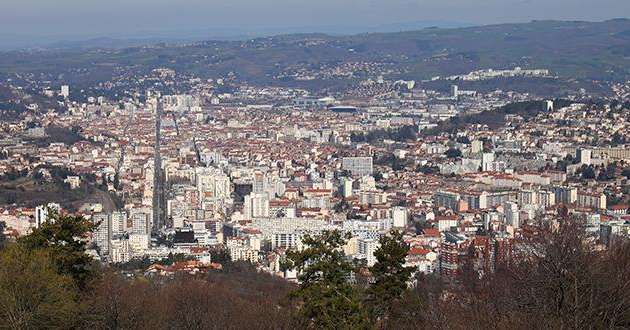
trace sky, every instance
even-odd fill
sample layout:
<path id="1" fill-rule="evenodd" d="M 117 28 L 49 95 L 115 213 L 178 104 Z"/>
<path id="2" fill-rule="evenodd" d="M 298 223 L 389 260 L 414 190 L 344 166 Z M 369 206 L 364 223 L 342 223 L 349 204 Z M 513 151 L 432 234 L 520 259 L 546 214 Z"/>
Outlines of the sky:
<path id="1" fill-rule="evenodd" d="M 630 16 L 630 0 L 227 0 L 223 1 L 215 0 L 0 0 L 0 40 L 24 41 L 46 37 L 51 39 L 104 37 L 127 38 L 171 37 L 179 38 L 195 34 L 213 36 L 244 33 L 266 33 L 319 32 L 354 33 L 363 29 L 402 23 L 418 22 L 438 26 L 476 25 L 511 22 L 525 22 L 537 19 L 585 20 L 596 21 Z"/>

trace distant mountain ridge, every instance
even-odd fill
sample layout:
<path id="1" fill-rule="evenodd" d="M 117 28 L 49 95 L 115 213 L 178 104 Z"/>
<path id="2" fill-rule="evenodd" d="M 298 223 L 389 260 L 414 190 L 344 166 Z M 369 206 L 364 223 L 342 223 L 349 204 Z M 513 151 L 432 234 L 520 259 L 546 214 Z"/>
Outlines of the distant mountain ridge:
<path id="1" fill-rule="evenodd" d="M 238 79 L 254 83 L 284 85 L 333 86 L 338 82 L 368 77 L 371 73 L 358 73 L 351 77 L 318 78 L 311 81 L 298 81 L 292 78 L 293 70 L 311 70 L 315 72 L 344 63 L 375 63 L 389 70 L 388 78 L 420 80 L 490 68 L 501 69 L 519 66 L 525 68 L 546 68 L 562 78 L 626 81 L 630 78 L 630 19 L 615 19 L 602 22 L 564 21 L 535 21 L 528 23 L 502 24 L 447 29 L 443 28 L 428 28 L 412 31 L 388 33 L 379 32 L 337 36 L 326 34 L 291 34 L 240 40 L 191 42 L 183 44 L 159 44 L 118 49 L 109 48 L 114 41 L 105 39 L 91 41 L 96 48 L 86 47 L 75 49 L 62 48 L 50 50 L 4 52 L 0 58 L 0 74 L 19 72 L 45 72 L 54 77 L 62 75 L 63 81 L 78 84 L 100 82 L 122 68 L 131 72 L 144 72 L 161 66 L 202 77 L 214 78 L 233 72 Z M 74 74 L 71 68 L 83 68 L 81 75 Z"/>
<path id="2" fill-rule="evenodd" d="M 385 32 L 396 32 L 414 30 L 430 27 L 453 28 L 468 26 L 473 24 L 449 21 L 427 20 L 425 21 L 417 21 L 371 25 L 338 25 L 304 26 L 281 28 L 233 28 L 181 30 L 151 31 L 132 33 L 126 36 L 117 35 L 95 36 L 49 36 L 27 35 L 22 36 L 10 34 L 4 35 L 0 32 L 0 51 L 16 50 L 32 48 L 47 49 L 70 48 L 121 48 L 139 46 L 161 43 L 187 43 L 208 40 L 241 40 L 278 35 L 311 33 L 315 32 L 333 35 L 348 35 L 364 33 Z"/>

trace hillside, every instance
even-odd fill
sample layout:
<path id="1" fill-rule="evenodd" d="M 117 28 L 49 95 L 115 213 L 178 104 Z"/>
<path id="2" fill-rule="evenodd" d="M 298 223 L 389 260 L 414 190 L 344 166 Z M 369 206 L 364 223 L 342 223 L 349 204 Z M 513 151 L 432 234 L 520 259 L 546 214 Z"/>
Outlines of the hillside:
<path id="1" fill-rule="evenodd" d="M 321 78 L 310 81 L 295 81 L 291 75 L 294 71 L 318 71 L 345 63 L 374 62 L 381 72 L 388 72 L 387 77 L 422 80 L 434 76 L 466 73 L 473 70 L 491 68 L 499 69 L 520 66 L 524 68 L 546 68 L 562 78 L 569 78 L 623 81 L 630 78 L 630 19 L 617 19 L 603 22 L 536 21 L 522 24 L 505 24 L 451 29 L 429 28 L 417 31 L 394 33 L 374 33 L 336 37 L 320 34 L 302 34 L 262 38 L 245 41 L 211 41 L 182 45 L 159 44 L 154 46 L 119 49 L 94 48 L 89 50 L 66 49 L 5 52 L 0 57 L 0 75 L 18 73 L 45 73 L 54 80 L 58 79 L 75 84 L 92 84 L 126 74 L 145 73 L 156 67 L 166 67 L 203 77 L 214 78 L 234 72 L 239 80 L 264 84 L 317 86 L 322 83 L 333 84 L 341 81 L 365 78 L 368 74 L 359 72 L 350 77 Z"/>

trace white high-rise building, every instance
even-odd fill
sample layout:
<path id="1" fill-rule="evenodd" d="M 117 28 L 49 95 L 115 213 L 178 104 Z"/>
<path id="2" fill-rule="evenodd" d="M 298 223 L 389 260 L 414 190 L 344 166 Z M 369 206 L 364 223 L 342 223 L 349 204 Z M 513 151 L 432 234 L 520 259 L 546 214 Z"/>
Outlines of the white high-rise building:
<path id="1" fill-rule="evenodd" d="M 579 160 L 581 164 L 590 165 L 591 163 L 592 151 L 593 150 L 580 148 L 576 150 L 576 158 L 579 159 Z"/>
<path id="2" fill-rule="evenodd" d="M 494 162 L 495 156 L 494 158 L 494 153 L 483 153 L 482 158 L 482 171 L 492 171 L 494 168 L 493 164 Z"/>
<path id="3" fill-rule="evenodd" d="M 457 99 L 459 94 L 458 87 L 457 85 L 451 85 L 451 97 Z"/>
<path id="4" fill-rule="evenodd" d="M 483 141 L 479 140 L 473 140 L 471 143 L 471 151 L 474 155 L 483 151 Z"/>
<path id="5" fill-rule="evenodd" d="M 119 238 L 111 240 L 110 249 L 110 254 L 109 258 L 112 263 L 124 263 L 130 261 L 131 257 L 131 251 L 128 239 L 124 238 Z"/>
<path id="6" fill-rule="evenodd" d="M 349 178 L 342 178 L 341 181 L 341 195 L 345 198 L 351 197 L 353 194 L 353 180 Z"/>
<path id="7" fill-rule="evenodd" d="M 47 203 L 49 204 L 37 206 L 35 212 L 35 224 L 36 228 L 38 228 L 44 223 L 48 222 L 54 219 L 49 218 L 50 212 L 58 212 L 61 210 L 61 206 L 59 204 L 55 203 Z"/>
<path id="8" fill-rule="evenodd" d="M 408 213 L 406 208 L 404 207 L 394 207 L 391 212 L 392 213 L 393 227 L 399 228 L 403 228 L 407 227 L 408 219 Z"/>
<path id="9" fill-rule="evenodd" d="M 506 222 L 509 226 L 510 225 L 515 228 L 515 229 L 520 227 L 520 216 L 519 211 L 518 204 L 514 202 L 506 201 L 503 205 Z"/>
<path id="10" fill-rule="evenodd" d="M 101 213 L 95 214 L 92 218 L 93 223 L 97 226 L 94 232 L 94 241 L 100 251 L 101 256 L 109 254 L 110 247 L 110 243 L 112 236 L 112 223 L 111 218 L 108 214 Z"/>
<path id="11" fill-rule="evenodd" d="M 195 172 L 197 189 L 201 193 L 210 193 L 212 197 L 223 198 L 228 198 L 231 193 L 229 177 L 219 169 L 200 167 Z"/>
<path id="12" fill-rule="evenodd" d="M 269 217 L 269 199 L 267 194 L 252 194 L 245 196 L 244 201 L 243 215 L 247 219 L 266 217 Z"/>
<path id="13" fill-rule="evenodd" d="M 150 235 L 146 234 L 131 234 L 128 239 L 130 250 L 135 253 L 140 254 L 149 248 Z"/>
<path id="14" fill-rule="evenodd" d="M 377 239 L 373 238 L 359 238 L 357 241 L 358 252 L 359 256 L 365 258 L 368 266 L 369 267 L 373 266 L 377 261 L 375 255 L 374 257 L 374 252 L 378 249 L 380 245 Z"/>
<path id="15" fill-rule="evenodd" d="M 135 234 L 148 234 L 150 229 L 151 228 L 149 218 L 150 220 L 150 215 L 146 213 L 142 212 L 138 212 L 133 214 L 131 218 L 132 222 L 132 233 Z"/>
<path id="16" fill-rule="evenodd" d="M 255 194 L 261 194 L 265 192 L 267 186 L 266 177 L 264 173 L 259 171 L 255 171 L 253 175 L 252 186 L 252 193 Z"/>
<path id="17" fill-rule="evenodd" d="M 127 229 L 127 213 L 124 211 L 116 211 L 111 213 L 111 227 L 112 235 L 120 235 L 124 233 Z"/>
<path id="18" fill-rule="evenodd" d="M 63 85 L 61 86 L 60 95 L 63 96 L 64 98 L 68 98 L 70 93 L 70 90 L 68 85 Z"/>

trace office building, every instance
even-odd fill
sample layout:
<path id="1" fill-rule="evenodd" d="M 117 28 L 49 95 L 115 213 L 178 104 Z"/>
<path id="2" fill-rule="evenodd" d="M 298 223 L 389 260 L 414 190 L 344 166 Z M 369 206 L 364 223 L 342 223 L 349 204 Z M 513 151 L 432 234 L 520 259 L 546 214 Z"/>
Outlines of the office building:
<path id="1" fill-rule="evenodd" d="M 342 169 L 350 172 L 354 176 L 365 176 L 373 174 L 373 161 L 372 157 L 344 157 L 342 160 Z"/>

